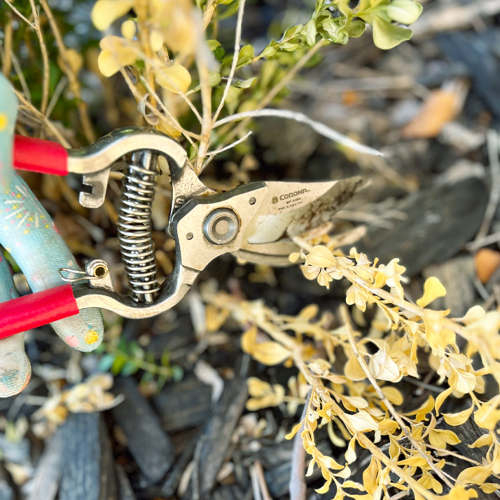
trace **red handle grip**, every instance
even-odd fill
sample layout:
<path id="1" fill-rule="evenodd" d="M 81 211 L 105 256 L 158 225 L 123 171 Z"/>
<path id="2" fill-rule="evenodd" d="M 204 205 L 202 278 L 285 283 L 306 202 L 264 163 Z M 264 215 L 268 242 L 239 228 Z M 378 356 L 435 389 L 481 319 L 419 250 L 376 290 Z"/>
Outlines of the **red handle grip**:
<path id="1" fill-rule="evenodd" d="M 68 172 L 68 153 L 64 147 L 59 144 L 49 141 L 42 140 L 34 138 L 16 135 L 14 141 L 13 157 L 14 159 L 14 168 L 55 175 L 66 175 Z"/>
<path id="2" fill-rule="evenodd" d="M 12 336 L 18 333 L 78 314 L 79 310 L 70 284 L 68 284 L 41 292 L 31 294 L 23 297 L 0 303 L 0 339 Z"/>

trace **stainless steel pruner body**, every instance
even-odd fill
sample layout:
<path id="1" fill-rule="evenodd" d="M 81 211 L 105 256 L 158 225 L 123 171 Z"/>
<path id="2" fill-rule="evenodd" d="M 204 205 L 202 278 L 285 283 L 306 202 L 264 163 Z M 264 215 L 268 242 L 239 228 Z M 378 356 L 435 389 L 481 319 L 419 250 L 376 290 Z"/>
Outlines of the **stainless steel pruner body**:
<path id="1" fill-rule="evenodd" d="M 121 253 L 129 283 L 129 294 L 125 295 L 116 292 L 106 262 L 97 259 L 86 264 L 85 271 L 62 269 L 60 274 L 69 284 L 0 304 L 0 337 L 4 337 L 78 313 L 81 309 L 93 307 L 107 309 L 129 318 L 151 317 L 171 308 L 182 299 L 203 269 L 221 254 L 230 253 L 245 261 L 280 266 L 289 265 L 288 256 L 298 248 L 292 239 L 329 220 L 353 196 L 363 183 L 359 177 L 323 182 L 252 182 L 219 194 L 205 186 L 190 167 L 185 150 L 176 142 L 162 133 L 147 128 L 125 128 L 113 132 L 87 147 L 70 151 L 47 141 L 16 137 L 14 152 L 14 167 L 59 175 L 70 173 L 82 175 L 82 182 L 91 189 L 80 193 L 80 203 L 87 208 L 97 208 L 104 202 L 111 168 L 121 168 L 123 173 L 118 229 Z M 176 258 L 174 270 L 163 283 L 158 284 L 153 241 L 151 211 L 157 178 L 159 155 L 168 161 L 172 187 L 172 201 L 168 229 L 176 244 Z"/>

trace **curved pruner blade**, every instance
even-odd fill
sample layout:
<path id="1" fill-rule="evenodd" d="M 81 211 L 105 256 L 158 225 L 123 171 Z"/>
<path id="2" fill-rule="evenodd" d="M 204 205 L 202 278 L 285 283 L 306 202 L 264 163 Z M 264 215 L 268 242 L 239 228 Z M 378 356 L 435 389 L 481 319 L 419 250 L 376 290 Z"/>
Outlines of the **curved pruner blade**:
<path id="1" fill-rule="evenodd" d="M 309 183 L 265 182 L 268 189 L 267 199 L 259 206 L 259 213 L 248 226 L 245 232 L 245 239 L 250 244 L 272 243 L 284 238 L 298 236 L 315 228 L 328 221 L 351 199 L 364 183 L 363 179 L 358 176 L 346 179 L 327 182 Z"/>
<path id="2" fill-rule="evenodd" d="M 259 213 L 246 228 L 240 252 L 236 255 L 245 261 L 278 266 L 289 265 L 288 256 L 299 248 L 290 240 L 295 236 L 299 236 L 312 230 L 331 220 L 334 215 L 361 189 L 365 182 L 361 177 L 354 177 L 337 181 L 312 183 L 267 182 L 268 194 L 265 200 L 259 208 Z"/>

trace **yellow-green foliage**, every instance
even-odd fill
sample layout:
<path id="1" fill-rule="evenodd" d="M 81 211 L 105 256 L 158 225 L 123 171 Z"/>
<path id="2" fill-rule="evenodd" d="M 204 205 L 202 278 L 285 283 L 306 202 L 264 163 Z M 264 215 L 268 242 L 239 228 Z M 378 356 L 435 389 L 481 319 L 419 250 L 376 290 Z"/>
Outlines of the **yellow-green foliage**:
<path id="1" fill-rule="evenodd" d="M 287 437 L 291 438 L 300 431 L 304 446 L 311 459 L 309 472 L 316 464 L 321 470 L 326 483 L 320 491 L 327 491 L 333 482 L 336 486 L 336 500 L 348 496 L 365 499 L 380 498 L 389 485 L 402 490 L 410 488 L 418 498 L 435 499 L 443 490 L 443 483 L 451 489 L 449 494 L 438 497 L 457 500 L 476 497 L 478 493 L 465 487 L 473 483 L 489 494 L 500 487 L 487 479 L 500 473 L 500 445 L 495 429 L 500 418 L 499 395 L 484 403 L 478 397 L 484 390 L 484 376 L 490 374 L 500 383 L 500 335 L 500 315 L 498 311 L 486 312 L 479 306 L 472 307 L 463 318 L 448 318 L 449 311 L 433 311 L 425 306 L 447 293 L 437 278 L 430 278 L 425 282 L 423 295 L 415 304 L 405 299 L 401 279 L 405 269 L 394 259 L 387 265 L 373 263 L 353 248 L 347 256 L 320 245 L 311 247 L 306 242 L 297 239 L 303 250 L 290 259 L 302 262 L 303 276 L 327 287 L 332 281 L 347 280 L 351 283 L 345 302 L 362 311 L 375 307 L 377 311 L 370 335 L 362 337 L 354 330 L 347 305 L 340 308 L 341 327 L 329 330 L 326 316 L 315 321 L 319 309 L 315 306 L 306 307 L 297 317 L 281 317 L 260 302 L 243 302 L 222 294 L 207 299 L 213 305 L 228 312 L 242 324 L 252 325 L 243 336 L 241 347 L 261 363 L 272 365 L 284 362 L 298 367 L 300 383 L 311 390 L 305 419 L 297 424 Z M 444 473 L 445 458 L 437 459 L 430 452 L 461 442 L 454 431 L 435 429 L 441 406 L 449 395 L 470 398 L 470 408 L 457 414 L 442 414 L 446 423 L 457 427 L 471 417 L 486 432 L 471 447 L 485 447 L 484 463 L 475 463 L 454 478 Z M 396 384 L 406 377 L 418 378 L 421 357 L 427 358 L 445 386 L 435 400 L 431 395 L 425 404 L 410 413 L 400 413 L 397 409 L 404 399 Z M 269 384 L 257 379 L 250 379 L 248 408 L 252 410 L 297 400 L 298 393 L 287 395 L 283 387 Z M 335 445 L 345 447 L 345 466 L 324 455 L 315 447 L 314 430 L 326 426 Z M 374 457 L 363 475 L 363 485 L 350 481 L 350 464 L 356 461 L 356 446 L 368 449 Z M 341 348 L 347 360 L 341 372 L 335 370 L 335 349 Z M 388 440 L 390 445 L 388 456 L 379 449 L 381 440 Z M 467 342 L 463 352 L 458 347 L 456 337 L 461 337 Z M 389 479 L 390 471 L 400 478 L 396 484 Z M 474 369 L 472 359 L 475 354 L 480 368 Z M 403 437 L 408 438 L 409 446 L 400 444 Z M 351 496 L 352 489 L 362 492 Z"/>

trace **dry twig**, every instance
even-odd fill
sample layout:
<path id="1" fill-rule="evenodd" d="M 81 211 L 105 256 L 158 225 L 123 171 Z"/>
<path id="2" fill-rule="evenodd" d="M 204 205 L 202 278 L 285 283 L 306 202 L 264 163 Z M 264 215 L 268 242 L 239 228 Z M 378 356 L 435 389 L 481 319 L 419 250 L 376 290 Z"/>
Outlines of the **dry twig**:
<path id="1" fill-rule="evenodd" d="M 82 127 L 85 138 L 90 144 L 96 140 L 96 136 L 88 113 L 88 107 L 86 103 L 81 97 L 80 85 L 77 76 L 73 70 L 69 60 L 67 50 L 60 32 L 59 28 L 49 7 L 46 0 L 40 0 L 40 3 L 46 15 L 57 43 L 58 48 L 63 64 L 63 69 L 69 80 L 69 87 L 75 98 Z"/>
<path id="2" fill-rule="evenodd" d="M 239 49 L 241 38 L 242 24 L 245 4 L 245 0 L 240 0 L 236 28 L 233 59 L 231 66 L 230 71 L 220 104 L 214 114 L 212 119 L 212 123 L 216 122 L 219 115 L 222 110 L 234 76 L 238 60 L 239 53 Z"/>
<path id="3" fill-rule="evenodd" d="M 43 36 L 42 30 L 41 29 L 39 15 L 34 0 L 29 0 L 31 7 L 34 21 L 31 25 L 38 37 L 42 56 L 43 68 L 42 98 L 40 110 L 42 114 L 45 114 L 48 105 L 49 91 L 49 79 L 50 75 L 49 68 L 49 61 L 47 49 Z"/>
<path id="4" fill-rule="evenodd" d="M 499 161 L 500 144 L 497 132 L 490 128 L 487 135 L 487 143 L 492 182 L 489 201 L 482 224 L 476 236 L 474 243 L 480 240 L 486 236 L 488 232 L 495 214 L 496 209 L 500 200 L 500 159 Z"/>
<path id="5" fill-rule="evenodd" d="M 307 488 L 306 487 L 304 469 L 305 471 L 305 458 L 306 454 L 301 435 L 304 428 L 304 424 L 302 424 L 301 428 L 295 436 L 293 446 L 292 467 L 289 486 L 290 500 L 305 500 Z M 307 413 L 311 396 L 311 390 L 309 390 L 306 399 L 305 404 L 301 418 L 303 422 L 307 416 Z"/>
<path id="6" fill-rule="evenodd" d="M 289 110 L 273 109 L 261 109 L 257 110 L 233 114 L 214 123 L 213 127 L 216 128 L 231 122 L 242 120 L 247 118 L 266 117 L 278 117 L 293 120 L 308 125 L 319 134 L 360 153 L 378 156 L 383 155 L 380 152 L 367 146 L 362 145 L 346 136 L 340 133 L 320 122 L 313 120 L 302 113 Z"/>

